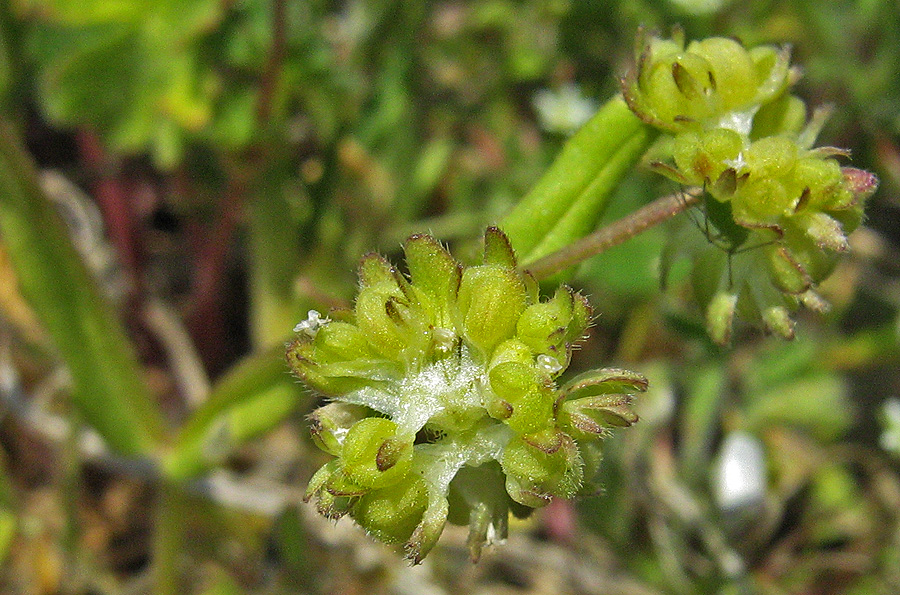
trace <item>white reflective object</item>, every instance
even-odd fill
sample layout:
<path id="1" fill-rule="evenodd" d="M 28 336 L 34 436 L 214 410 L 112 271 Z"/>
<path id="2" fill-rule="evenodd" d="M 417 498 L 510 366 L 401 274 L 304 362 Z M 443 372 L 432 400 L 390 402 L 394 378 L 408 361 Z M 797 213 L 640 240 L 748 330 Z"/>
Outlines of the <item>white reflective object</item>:
<path id="1" fill-rule="evenodd" d="M 555 358 L 549 355 L 543 354 L 537 355 L 536 361 L 537 365 L 545 372 L 549 375 L 553 375 L 563 370 L 563 365 Z"/>
<path id="2" fill-rule="evenodd" d="M 320 328 L 331 321 L 326 317 L 322 317 L 318 311 L 314 310 L 310 310 L 307 315 L 307 319 L 297 324 L 294 328 L 294 332 L 304 334 L 313 339 Z"/>
<path id="3" fill-rule="evenodd" d="M 720 509 L 724 512 L 737 512 L 759 504 L 763 501 L 766 489 L 766 470 L 765 457 L 761 443 L 756 437 L 746 432 L 736 431 L 726 436 L 721 448 L 718 460 L 713 473 L 713 495 Z"/>
<path id="4" fill-rule="evenodd" d="M 437 327 L 432 330 L 432 337 L 435 347 L 439 352 L 446 353 L 452 350 L 456 342 L 456 336 L 455 332 L 449 329 Z"/>
<path id="5" fill-rule="evenodd" d="M 583 95 L 580 88 L 576 85 L 569 83 L 557 90 L 541 89 L 535 95 L 532 102 L 537 114 L 541 127 L 546 131 L 568 134 L 574 133 L 596 113 L 598 106 L 595 101 Z"/>

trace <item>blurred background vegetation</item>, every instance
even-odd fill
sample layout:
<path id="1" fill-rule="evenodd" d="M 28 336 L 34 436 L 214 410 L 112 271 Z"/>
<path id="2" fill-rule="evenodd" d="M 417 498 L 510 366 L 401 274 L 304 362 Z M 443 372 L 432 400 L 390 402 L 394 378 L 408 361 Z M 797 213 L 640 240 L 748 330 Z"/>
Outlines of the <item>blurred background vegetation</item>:
<path id="1" fill-rule="evenodd" d="M 170 593 L 238 594 L 323 593 L 899 593 L 900 585 L 900 4 L 895 0 L 662 0 L 481 0 L 469 2 L 402 0 L 0 0 L 0 114 L 3 120 L 0 216 L 0 592 L 41 594 Z M 509 543 L 469 566 L 462 532 L 448 531 L 424 565 L 412 569 L 350 524 L 325 522 L 300 501 L 306 480 L 322 461 L 304 426 L 314 398 L 288 376 L 280 350 L 305 313 L 350 303 L 359 256 L 375 249 L 397 260 L 400 242 L 412 232 L 429 231 L 464 255 L 476 252 L 480 233 L 528 191 L 575 129 L 613 94 L 630 61 L 639 24 L 666 32 L 679 23 L 691 38 L 722 34 L 753 44 L 789 43 L 805 73 L 797 92 L 812 105 L 832 103 L 837 107 L 820 141 L 853 150 L 852 165 L 877 172 L 883 184 L 869 205 L 867 226 L 851 236 L 853 251 L 822 289 L 832 304 L 829 314 L 802 314 L 796 341 L 785 343 L 745 328 L 727 350 L 711 344 L 683 286 L 660 287 L 657 266 L 668 232 L 657 228 L 581 266 L 571 283 L 587 291 L 600 317 L 571 369 L 624 364 L 649 376 L 652 390 L 637 403 L 642 422 L 606 441 L 603 493 L 576 503 L 557 502 L 513 527 Z M 605 216 L 611 221 L 674 189 L 672 183 L 638 169 L 621 185 Z"/>

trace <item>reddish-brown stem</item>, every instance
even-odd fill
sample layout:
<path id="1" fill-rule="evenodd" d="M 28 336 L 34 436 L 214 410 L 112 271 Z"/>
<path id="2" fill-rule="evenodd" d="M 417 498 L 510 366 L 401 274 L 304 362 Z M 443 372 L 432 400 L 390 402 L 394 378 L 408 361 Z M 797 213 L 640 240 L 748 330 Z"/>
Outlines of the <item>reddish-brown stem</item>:
<path id="1" fill-rule="evenodd" d="M 97 135 L 87 130 L 80 130 L 77 135 L 77 143 L 82 160 L 95 177 L 93 193 L 100 209 L 108 232 L 110 241 L 116 250 L 129 281 L 130 298 L 135 299 L 141 295 L 141 247 L 138 227 L 136 223 L 128 190 L 120 177 L 113 170 L 113 164 Z"/>
<path id="2" fill-rule="evenodd" d="M 249 150 L 243 156 L 244 163 L 239 167 L 226 163 L 227 185 L 223 199 L 219 205 L 219 218 L 199 248 L 192 290 L 191 309 L 188 324 L 208 367 L 214 369 L 220 364 L 224 354 L 223 350 L 225 330 L 220 297 L 228 252 L 243 208 L 246 203 L 250 184 L 247 174 L 258 171 L 258 165 L 265 157 L 265 151 Z M 256 120 L 260 129 L 269 123 L 271 116 L 286 49 L 287 29 L 287 3 L 283 0 L 272 0 L 272 43 L 269 56 L 260 78 L 256 111 Z"/>
<path id="3" fill-rule="evenodd" d="M 684 191 L 659 198 L 625 217 L 532 263 L 523 266 L 538 280 L 546 279 L 606 250 L 622 243 L 651 227 L 663 222 L 697 204 L 702 192 L 700 188 L 691 188 Z"/>
<path id="4" fill-rule="evenodd" d="M 256 114 L 257 122 L 260 126 L 268 123 L 273 107 L 274 96 L 277 89 L 286 48 L 287 30 L 287 6 L 285 0 L 272 0 L 272 46 L 260 82 Z"/>

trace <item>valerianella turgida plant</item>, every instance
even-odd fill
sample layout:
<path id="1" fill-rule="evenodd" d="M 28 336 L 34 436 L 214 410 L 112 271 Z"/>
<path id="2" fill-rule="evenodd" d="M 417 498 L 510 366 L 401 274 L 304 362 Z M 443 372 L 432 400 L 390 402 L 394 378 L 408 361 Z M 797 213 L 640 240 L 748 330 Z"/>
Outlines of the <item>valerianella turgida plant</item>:
<path id="1" fill-rule="evenodd" d="M 347 514 L 372 535 L 387 543 L 402 544 L 408 559 L 417 564 L 433 548 L 446 522 L 469 525 L 470 554 L 476 560 L 484 543 L 506 537 L 509 512 L 522 516 L 557 497 L 572 498 L 595 472 L 600 458 L 598 442 L 612 427 L 631 425 L 637 419 L 630 407 L 632 393 L 646 389 L 644 377 L 624 370 L 608 369 L 585 373 L 558 387 L 556 380 L 569 364 L 572 349 L 582 337 L 591 319 L 591 309 L 585 297 L 563 286 L 548 299 L 540 299 L 536 282 L 518 268 L 506 235 L 492 227 L 485 234 L 483 264 L 464 268 L 432 236 L 412 235 L 404 245 L 408 276 L 374 253 L 364 258 L 360 267 L 360 290 L 353 311 L 332 312 L 326 319 L 314 312 L 299 326 L 287 354 L 292 370 L 311 388 L 331 400 L 310 415 L 314 439 L 322 449 L 335 456 L 311 478 L 306 497 L 316 499 L 321 514 L 334 518 Z"/>
<path id="2" fill-rule="evenodd" d="M 766 46 L 746 50 L 738 41 L 716 37 L 686 44 L 679 31 L 674 39 L 646 38 L 639 44 L 636 67 L 623 80 L 623 94 L 629 106 L 642 120 L 670 134 L 671 162 L 657 161 L 653 168 L 682 184 L 704 187 L 704 219 L 699 226 L 703 237 L 693 228 L 673 242 L 674 252 L 689 256 L 694 263 L 692 279 L 696 297 L 706 310 L 707 326 L 714 341 L 727 343 L 735 314 L 762 322 L 769 330 L 787 338 L 794 336 L 790 313 L 801 302 L 816 309 L 826 305 L 813 289 L 830 274 L 839 254 L 848 250 L 847 235 L 861 223 L 864 201 L 877 187 L 877 178 L 868 172 L 840 166 L 835 158 L 847 152 L 833 147 L 812 147 L 827 115 L 825 110 L 816 110 L 808 121 L 805 103 L 788 92 L 800 74 L 789 65 L 789 49 Z"/>

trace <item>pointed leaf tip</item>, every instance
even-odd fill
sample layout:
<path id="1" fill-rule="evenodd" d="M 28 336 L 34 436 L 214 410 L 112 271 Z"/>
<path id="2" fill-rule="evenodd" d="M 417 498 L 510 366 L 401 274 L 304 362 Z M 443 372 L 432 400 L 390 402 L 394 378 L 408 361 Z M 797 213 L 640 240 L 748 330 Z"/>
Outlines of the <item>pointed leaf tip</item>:
<path id="1" fill-rule="evenodd" d="M 489 226 L 485 232 L 484 239 L 484 255 L 483 260 L 484 264 L 493 264 L 513 268 L 517 267 L 517 259 L 513 248 L 508 237 L 497 226 Z"/>

